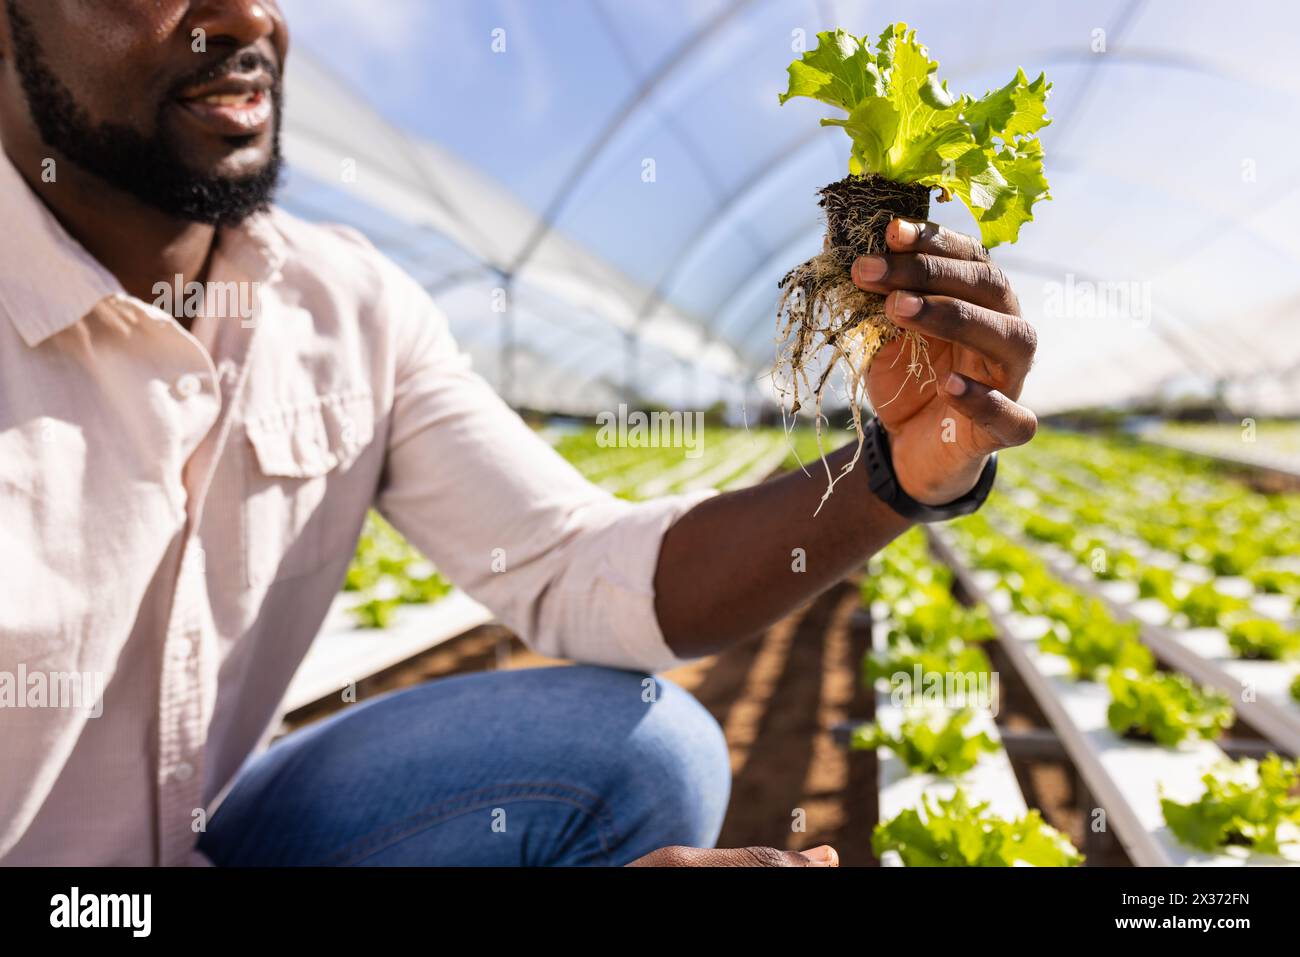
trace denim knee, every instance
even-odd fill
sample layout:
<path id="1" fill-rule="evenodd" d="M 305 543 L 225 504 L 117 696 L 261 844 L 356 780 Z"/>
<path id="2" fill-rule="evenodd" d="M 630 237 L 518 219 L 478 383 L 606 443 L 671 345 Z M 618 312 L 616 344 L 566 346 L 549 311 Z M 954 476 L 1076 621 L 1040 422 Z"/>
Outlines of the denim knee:
<path id="1" fill-rule="evenodd" d="M 683 688 L 662 678 L 640 675 L 642 699 L 650 699 L 643 718 L 628 739 L 620 762 L 622 822 L 630 859 L 663 846 L 677 844 L 701 847 L 714 846 L 722 826 L 731 787 L 730 756 L 722 729 L 709 712 Z"/>

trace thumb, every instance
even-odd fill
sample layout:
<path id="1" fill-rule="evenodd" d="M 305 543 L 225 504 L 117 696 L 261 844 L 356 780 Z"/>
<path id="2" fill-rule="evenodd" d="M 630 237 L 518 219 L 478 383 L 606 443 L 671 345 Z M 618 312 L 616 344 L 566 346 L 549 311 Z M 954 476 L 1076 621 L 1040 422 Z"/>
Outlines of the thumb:
<path id="1" fill-rule="evenodd" d="M 838 855 L 834 848 L 829 845 L 821 845 L 809 850 L 801 852 L 803 857 L 807 858 L 810 862 L 810 866 L 839 867 Z"/>
<path id="2" fill-rule="evenodd" d="M 676 846 L 663 848 L 632 862 L 629 866 L 666 867 L 838 867 L 838 855 L 832 847 L 823 845 L 801 853 L 766 847 L 752 847 L 733 849 L 705 849 Z"/>

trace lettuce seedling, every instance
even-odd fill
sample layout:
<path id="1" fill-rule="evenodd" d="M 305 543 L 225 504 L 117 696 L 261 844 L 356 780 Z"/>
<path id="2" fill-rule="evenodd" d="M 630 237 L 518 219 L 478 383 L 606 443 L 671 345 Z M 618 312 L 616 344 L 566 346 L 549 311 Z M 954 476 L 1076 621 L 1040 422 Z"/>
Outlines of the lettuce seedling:
<path id="1" fill-rule="evenodd" d="M 924 647 L 941 644 L 954 637 L 969 641 L 981 642 L 995 638 L 995 631 L 987 609 L 982 607 L 968 608 L 962 605 L 949 593 L 945 593 L 942 600 L 908 606 L 904 599 L 893 606 L 894 623 L 889 630 L 890 643 L 904 637 L 916 645 Z"/>
<path id="2" fill-rule="evenodd" d="M 953 94 L 937 76 L 938 65 L 904 23 L 888 25 L 875 44 L 840 29 L 818 34 L 818 46 L 788 66 L 788 86 L 779 103 L 803 96 L 830 106 L 845 115 L 821 120 L 822 125 L 842 127 L 851 140 L 848 177 L 819 190 L 827 226 L 823 252 L 789 272 L 780 282 L 779 335 L 782 345 L 772 380 L 793 414 L 810 401 L 815 402 L 820 436 L 822 400 L 832 371 L 842 364 L 848 378 L 848 396 L 861 441 L 860 412 L 868 367 L 880 348 L 901 334 L 883 312 L 884 297 L 858 289 L 849 276 L 854 259 L 886 250 L 885 231 L 893 217 L 926 220 L 933 190 L 943 202 L 956 195 L 971 211 L 986 247 L 1015 241 L 1037 202 L 1050 198 L 1037 131 L 1047 125 L 1046 104 L 1050 86 L 1043 74 L 1031 81 L 1021 69 L 1006 85 L 979 98 Z M 919 378 L 929 365 L 924 338 L 907 333 L 908 372 Z M 809 368 L 829 349 L 830 360 L 820 372 Z"/>
<path id="3" fill-rule="evenodd" d="M 1242 612 L 1248 608 L 1248 603 L 1243 599 L 1221 593 L 1214 586 L 1213 580 L 1194 585 L 1178 604 L 1176 610 L 1181 611 L 1186 618 L 1190 627 L 1219 627 L 1231 615 Z"/>
<path id="4" fill-rule="evenodd" d="M 367 516 L 355 555 L 346 573 L 344 591 L 352 593 L 358 598 L 349 608 L 349 613 L 358 627 L 369 629 L 386 629 L 392 624 L 398 609 L 404 604 L 425 604 L 437 601 L 451 592 L 453 586 L 434 567 L 387 522 L 374 511 Z"/>
<path id="5" fill-rule="evenodd" d="M 1215 689 L 1199 688 L 1182 674 L 1162 672 L 1143 674 L 1128 670 L 1111 671 L 1108 682 L 1112 698 L 1107 712 L 1108 724 L 1118 734 L 1133 737 L 1149 737 L 1164 747 L 1174 747 L 1189 735 L 1211 740 L 1233 723 L 1234 713 L 1228 697 Z"/>
<path id="6" fill-rule="evenodd" d="M 974 767 L 982 753 L 993 753 L 1000 750 L 1000 744 L 984 731 L 971 735 L 964 730 L 976 714 L 970 709 L 956 710 L 934 709 L 904 718 L 897 733 L 888 732 L 877 723 L 865 724 L 854 729 L 851 741 L 852 749 L 873 750 L 879 747 L 887 747 L 913 772 L 953 776 L 962 774 Z"/>
<path id="7" fill-rule="evenodd" d="M 919 674 L 922 689 L 937 680 L 941 685 L 952 675 L 970 676 L 976 679 L 991 672 L 990 660 L 979 647 L 965 644 L 959 639 L 951 638 L 919 645 L 906 638 L 900 638 L 891 642 L 886 649 L 869 653 L 863 661 L 863 680 L 869 688 L 882 678 L 900 689 L 910 688 Z"/>
<path id="8" fill-rule="evenodd" d="M 1269 619 L 1250 619 L 1237 622 L 1229 627 L 1227 634 L 1229 645 L 1237 656 L 1248 659 L 1283 660 L 1300 655 L 1300 632 L 1288 628 L 1279 622 Z"/>
<path id="9" fill-rule="evenodd" d="M 1202 778 L 1206 790 L 1197 801 L 1181 803 L 1162 797 L 1161 805 L 1165 820 L 1176 837 L 1188 845 L 1210 852 L 1228 845 L 1245 845 L 1260 853 L 1279 854 L 1282 843 L 1300 843 L 1300 771 L 1295 764 L 1272 754 L 1258 762 L 1248 759 L 1213 769 Z"/>
<path id="10" fill-rule="evenodd" d="M 1095 681 L 1102 668 L 1119 668 L 1145 674 L 1154 670 L 1154 659 L 1150 651 L 1139 640 L 1140 627 L 1136 622 L 1120 623 L 1114 621 L 1097 605 L 1100 615 L 1069 627 L 1057 622 L 1039 641 L 1039 648 L 1046 652 L 1060 654 L 1068 659 L 1072 674 L 1080 680 Z"/>
<path id="11" fill-rule="evenodd" d="M 906 866 L 996 867 L 1003 866 L 1079 866 L 1084 857 L 1062 833 L 1048 825 L 1035 809 L 1013 822 L 989 813 L 987 803 L 971 804 L 964 791 L 959 788 L 950 799 L 923 796 L 921 809 L 909 808 L 875 828 L 872 839 L 874 853 L 879 857 L 887 851 L 897 851 Z"/>

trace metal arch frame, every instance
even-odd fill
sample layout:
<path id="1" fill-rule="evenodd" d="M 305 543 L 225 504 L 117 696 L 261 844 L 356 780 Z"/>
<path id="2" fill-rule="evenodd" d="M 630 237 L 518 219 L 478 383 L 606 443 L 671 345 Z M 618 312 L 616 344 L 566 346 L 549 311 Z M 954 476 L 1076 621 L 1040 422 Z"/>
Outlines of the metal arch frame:
<path id="1" fill-rule="evenodd" d="M 432 175 L 425 157 L 411 135 L 388 120 L 365 98 L 352 92 L 352 85 L 348 83 L 335 71 L 308 53 L 297 53 L 298 57 L 306 59 L 314 69 L 331 82 L 335 92 L 341 91 L 389 133 L 398 143 L 402 157 L 435 203 L 471 234 L 478 236 L 484 247 L 488 248 L 484 235 L 465 215 L 464 210 L 449 199 L 445 191 Z M 347 145 L 338 141 L 333 135 L 312 130 L 306 133 L 312 140 L 333 150 Z M 484 258 L 467 250 L 473 257 Z"/>
<path id="2" fill-rule="evenodd" d="M 424 284 L 425 291 L 435 297 L 441 295 L 486 276 L 495 276 L 503 285 L 512 280 L 510 276 L 498 269 L 487 264 L 480 264 L 449 271 L 436 279 Z M 686 315 L 679 310 L 675 310 L 691 325 L 697 328 L 706 342 L 716 341 L 717 337 L 713 336 L 709 330 L 697 321 Z M 609 325 L 612 334 L 627 335 L 635 330 L 621 329 Z M 686 357 L 672 357 L 686 362 Z"/>
<path id="3" fill-rule="evenodd" d="M 597 374 L 581 376 L 579 382 L 571 388 L 576 393 L 580 391 L 582 387 L 592 384 L 598 385 L 608 389 L 612 392 L 618 392 L 617 384 L 605 375 Z M 548 368 L 553 365 L 549 358 L 531 346 L 523 345 L 518 347 L 520 353 L 529 357 L 541 367 Z"/>
<path id="4" fill-rule="evenodd" d="M 629 401 L 639 400 L 637 373 L 647 369 L 639 363 L 641 356 L 647 354 L 638 343 L 634 348 L 629 345 L 636 340 L 632 330 L 610 330 L 616 335 L 620 335 L 624 340 L 624 349 L 633 348 L 632 353 L 624 352 L 625 381 L 622 388 Z M 585 339 L 582 348 L 575 349 L 566 357 L 566 361 L 553 363 L 546 382 L 551 381 L 577 368 L 593 354 L 600 354 L 608 348 L 606 343 L 593 339 Z M 651 369 L 670 364 L 688 364 L 698 367 L 699 363 L 688 357 L 677 355 L 667 350 L 656 347 L 648 350 L 648 354 L 658 357 Z M 730 377 L 720 372 L 709 370 L 709 374 L 717 379 L 730 381 Z M 736 357 L 738 364 L 743 366 L 745 357 L 737 352 Z"/>
<path id="5" fill-rule="evenodd" d="M 664 116 L 663 119 L 671 135 L 677 138 L 700 172 L 706 186 L 714 195 L 715 199 L 723 193 L 723 185 L 717 181 L 714 170 L 696 141 L 670 116 Z M 609 16 L 604 4 L 595 0 L 591 4 L 595 18 L 621 58 L 631 79 L 635 82 L 639 80 L 638 72 L 640 65 L 636 63 L 631 49 Z"/>
<path id="6" fill-rule="evenodd" d="M 557 362 L 549 375 L 557 377 L 571 369 L 576 368 L 592 354 L 600 352 L 607 347 L 605 343 L 592 339 L 588 339 L 583 342 L 583 347 L 575 350 L 569 354 L 568 361 L 562 364 Z M 633 400 L 637 399 L 638 385 L 636 378 L 637 372 L 645 368 L 635 363 L 641 354 L 639 345 L 635 356 L 625 355 L 625 370 L 630 359 L 633 365 L 627 373 L 631 380 L 624 383 L 624 392 Z M 699 368 L 699 363 L 687 357 L 676 355 L 666 350 L 656 347 L 651 353 L 663 356 L 663 360 L 660 365 L 668 363 L 687 363 Z M 734 376 L 729 376 L 717 370 L 708 370 L 709 374 L 716 379 L 729 382 L 736 381 Z M 744 368 L 747 357 L 733 346 L 729 346 L 737 359 L 737 365 Z M 634 334 L 633 330 L 610 330 L 625 338 L 625 348 Z M 706 344 L 720 340 L 706 333 L 704 337 Z"/>
<path id="7" fill-rule="evenodd" d="M 628 119 L 649 102 L 651 95 L 685 63 L 689 61 L 695 50 L 721 30 L 734 18 L 754 4 L 757 0 L 734 0 L 703 27 L 692 34 L 662 61 L 613 115 L 562 180 L 559 188 L 547 205 L 539 222 L 506 270 L 515 274 L 528 263 L 549 234 L 579 185 L 596 161 L 613 141 Z"/>
<path id="8" fill-rule="evenodd" d="M 817 133 L 811 133 L 785 144 L 771 159 L 760 163 L 752 176 L 741 177 L 739 188 L 719 198 L 718 206 L 681 248 L 679 253 L 666 268 L 634 318 L 634 328 L 622 331 L 625 336 L 637 335 L 641 326 L 665 300 L 671 285 L 684 267 L 692 262 L 699 246 L 726 222 L 727 214 L 746 200 L 748 196 L 766 184 L 777 172 L 793 162 L 811 147 L 820 147 L 827 139 Z M 715 334 L 712 322 L 675 307 L 674 311 L 686 318 L 699 329 L 706 344 L 724 338 Z M 629 355 L 628 374 L 624 390 L 630 395 L 636 392 L 635 359 Z M 739 358 L 744 355 L 732 344 L 732 348 Z M 635 353 L 636 346 L 629 343 L 628 349 Z"/>
<path id="9" fill-rule="evenodd" d="M 1104 55 L 1105 60 L 1126 64 L 1135 64 L 1187 72 L 1271 89 L 1272 85 L 1265 82 L 1255 75 L 1236 68 L 1231 64 L 1209 58 L 1187 55 L 1180 52 L 1147 47 L 1130 47 L 1125 50 L 1108 51 Z M 1101 55 L 1087 53 L 1073 47 L 1042 47 L 1025 51 L 1026 58 L 1032 56 L 1045 63 L 1096 62 Z M 976 72 L 987 69 L 994 65 L 991 60 L 967 60 L 954 68 L 954 72 Z M 1300 93 L 1300 82 L 1288 86 L 1288 92 Z"/>
<path id="10" fill-rule="evenodd" d="M 559 321 L 546 320 L 567 331 L 582 344 L 570 352 L 565 362 L 547 361 L 548 374 L 544 382 L 553 382 L 562 375 L 572 374 L 591 353 L 607 350 L 607 343 L 584 335 Z M 467 284 L 483 276 L 495 274 L 503 283 L 507 283 L 509 277 L 490 267 L 480 266 L 454 271 L 442 277 L 436 283 L 426 284 L 425 289 L 432 295 L 438 295 Z M 649 353 L 656 357 L 653 369 L 669 364 L 690 363 L 689 357 L 656 347 Z M 606 326 L 611 336 L 629 339 L 635 331 Z M 738 363 L 743 364 L 743 355 L 736 353 Z M 463 341 L 479 341 L 479 337 L 468 339 L 460 337 Z M 713 373 L 716 377 L 726 379 L 721 373 Z M 713 337 L 705 335 L 706 341 L 713 341 Z M 507 341 L 505 348 L 511 347 Z"/>
<path id="11" fill-rule="evenodd" d="M 512 347 L 515 354 L 531 356 L 541 368 L 547 370 L 548 376 L 543 381 L 548 384 L 554 381 L 549 372 L 557 367 L 557 361 L 525 341 L 514 343 Z M 582 382 L 598 382 L 617 392 L 617 384 L 605 372 L 583 372 L 575 367 L 568 367 L 564 378 L 570 382 L 576 378 Z M 472 335 L 458 335 L 458 342 L 471 349 L 478 346 L 488 349 L 489 345 L 486 341 L 497 330 L 487 329 L 480 334 Z"/>
<path id="12" fill-rule="evenodd" d="M 749 196 L 764 186 L 779 171 L 794 163 L 805 151 L 812 152 L 810 148 L 820 146 L 825 139 L 819 132 L 813 132 L 792 141 L 784 146 L 774 155 L 759 164 L 753 175 L 742 177 L 737 188 L 720 198 L 719 204 L 701 226 L 683 245 L 665 269 L 647 297 L 636 317 L 638 323 L 645 320 L 664 301 L 686 266 L 692 263 L 699 247 L 728 221 L 728 215 L 743 204 Z"/>
<path id="13" fill-rule="evenodd" d="M 1100 63 L 1095 56 L 1088 63 L 1088 68 L 1077 95 L 1073 100 L 1068 101 L 1064 115 L 1058 117 L 1053 121 L 1063 132 L 1058 133 L 1056 139 L 1056 148 L 1060 148 L 1066 137 L 1075 127 L 1071 122 L 1082 109 L 1090 98 Z M 1112 42 L 1111 34 L 1115 34 L 1115 39 L 1122 38 L 1136 17 L 1146 5 L 1146 0 L 1131 0 L 1120 10 L 1107 33 L 1107 43 Z"/>
<path id="14" fill-rule="evenodd" d="M 1172 322 L 1162 321 L 1156 322 L 1158 312 L 1164 319 L 1176 315 L 1167 309 L 1159 308 L 1153 311 L 1151 327 L 1165 344 L 1181 358 L 1184 364 L 1190 371 L 1216 379 L 1223 375 L 1216 362 L 1207 360 L 1204 354 L 1200 354 L 1173 332 L 1176 327 L 1185 326 L 1176 319 Z M 1049 263 L 1013 256 L 1003 260 L 1011 268 L 1033 275 L 1059 277 L 1063 270 Z M 1064 272 L 1072 273 L 1084 281 L 1096 283 L 1102 281 L 1090 274 L 1069 269 Z"/>
<path id="15" fill-rule="evenodd" d="M 730 288 L 720 301 L 724 306 L 714 312 L 715 324 L 730 311 L 724 304 L 751 294 L 747 291 L 762 281 L 766 281 L 767 271 L 773 265 L 789 257 L 793 249 L 811 236 L 815 237 L 816 232 L 821 226 L 820 217 L 805 220 L 780 243 L 775 245 L 771 254 L 752 269 L 748 277 Z M 720 323 L 714 329 L 720 339 L 724 337 Z M 745 325 L 742 330 L 747 332 L 750 327 Z"/>

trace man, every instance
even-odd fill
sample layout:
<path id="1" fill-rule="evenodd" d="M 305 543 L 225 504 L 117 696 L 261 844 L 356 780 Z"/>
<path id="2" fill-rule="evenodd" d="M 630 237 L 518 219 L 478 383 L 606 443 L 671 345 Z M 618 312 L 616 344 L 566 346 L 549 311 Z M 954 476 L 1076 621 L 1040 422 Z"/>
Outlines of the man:
<path id="1" fill-rule="evenodd" d="M 730 787 L 727 752 L 718 727 L 683 690 L 644 675 L 746 639 L 845 575 L 910 524 L 905 514 L 986 493 L 989 453 L 1031 438 L 1035 419 L 1015 402 L 1035 348 L 1004 276 L 974 240 L 926 224 L 892 223 L 889 255 L 855 264 L 855 282 L 889 295 L 889 315 L 928 337 L 941 389 L 909 390 L 884 410 L 896 490 L 845 480 L 814 519 L 823 482 L 797 473 L 739 493 L 625 504 L 592 487 L 539 440 L 471 373 L 426 294 L 352 232 L 304 224 L 272 208 L 288 32 L 275 0 L 4 0 L 0 39 L 0 519 L 0 675 L 83 676 L 103 688 L 90 707 L 0 707 L 0 862 L 8 864 L 834 864 L 834 851 L 713 850 Z M 259 753 L 278 702 L 338 589 L 367 509 L 374 503 L 449 576 L 542 652 L 585 662 L 580 667 L 456 677 L 352 707 Z M 258 289 L 256 314 L 157 308 L 159 287 Z M 871 371 L 871 397 L 895 396 L 902 380 L 886 355 Z M 791 573 L 793 548 L 805 549 L 807 572 Z"/>

